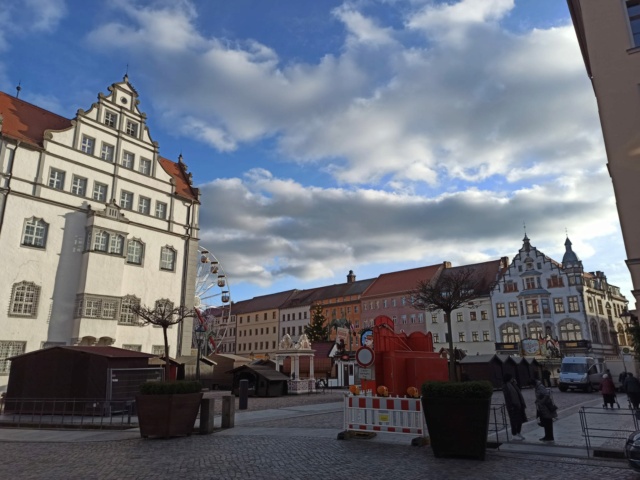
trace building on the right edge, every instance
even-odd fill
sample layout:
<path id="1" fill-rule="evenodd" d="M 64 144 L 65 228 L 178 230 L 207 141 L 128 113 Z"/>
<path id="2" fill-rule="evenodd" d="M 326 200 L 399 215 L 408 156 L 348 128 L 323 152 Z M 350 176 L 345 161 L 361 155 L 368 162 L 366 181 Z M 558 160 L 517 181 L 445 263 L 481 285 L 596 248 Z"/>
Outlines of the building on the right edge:
<path id="1" fill-rule="evenodd" d="M 640 307 L 640 225 L 637 215 L 640 210 L 640 130 L 638 122 L 640 115 L 640 39 L 640 0 L 567 0 L 587 73 L 592 82 L 597 102 L 606 150 L 609 172 L 612 179 L 627 257 L 626 261 L 632 277 L 636 307 Z"/>
<path id="2" fill-rule="evenodd" d="M 608 284 L 605 274 L 601 271 L 585 272 L 581 261 L 573 250 L 569 237 L 565 242 L 565 253 L 561 262 L 551 259 L 532 245 L 526 233 L 521 248 L 492 292 L 492 304 L 496 333 L 496 353 L 516 354 L 550 360 L 569 355 L 587 355 L 601 358 L 618 355 L 621 347 L 629 345 L 630 338 L 626 336 L 623 319 L 619 315 L 626 310 L 627 300 L 620 292 L 618 287 Z"/>

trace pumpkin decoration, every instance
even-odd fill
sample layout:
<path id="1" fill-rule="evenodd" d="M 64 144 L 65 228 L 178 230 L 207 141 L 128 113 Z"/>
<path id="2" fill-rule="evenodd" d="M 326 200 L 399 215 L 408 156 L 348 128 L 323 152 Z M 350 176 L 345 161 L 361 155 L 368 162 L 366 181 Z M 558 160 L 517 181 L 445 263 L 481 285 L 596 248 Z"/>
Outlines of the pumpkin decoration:
<path id="1" fill-rule="evenodd" d="M 377 387 L 377 392 L 378 396 L 384 397 L 388 397 L 389 395 L 389 391 L 387 387 L 382 385 Z"/>
<path id="2" fill-rule="evenodd" d="M 359 395 L 360 393 L 360 387 L 356 385 L 350 385 L 349 388 L 350 393 L 353 395 Z"/>
<path id="3" fill-rule="evenodd" d="M 407 389 L 407 395 L 412 398 L 418 398 L 419 396 L 419 392 L 417 388 L 412 386 Z"/>

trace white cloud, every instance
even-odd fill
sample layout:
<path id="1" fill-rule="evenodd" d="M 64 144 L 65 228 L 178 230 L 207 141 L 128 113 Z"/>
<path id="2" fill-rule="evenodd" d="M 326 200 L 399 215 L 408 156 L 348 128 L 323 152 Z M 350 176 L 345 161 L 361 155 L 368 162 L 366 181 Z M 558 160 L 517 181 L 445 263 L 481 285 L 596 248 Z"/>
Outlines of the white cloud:
<path id="1" fill-rule="evenodd" d="M 66 0 L 4 0 L 0 9 L 0 52 L 10 47 L 9 37 L 14 40 L 39 32 L 45 32 L 50 33 L 56 30 L 60 23 L 67 13 Z"/>

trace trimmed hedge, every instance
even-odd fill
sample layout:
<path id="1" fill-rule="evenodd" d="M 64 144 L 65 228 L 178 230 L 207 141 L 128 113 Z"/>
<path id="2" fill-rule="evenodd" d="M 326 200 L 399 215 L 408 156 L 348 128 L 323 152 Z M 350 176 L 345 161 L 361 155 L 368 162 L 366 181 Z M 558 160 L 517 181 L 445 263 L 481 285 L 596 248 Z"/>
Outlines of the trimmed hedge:
<path id="1" fill-rule="evenodd" d="M 437 381 L 427 381 L 422 386 L 422 394 L 424 398 L 490 398 L 493 393 L 493 387 L 491 383 L 487 381 L 450 382 Z"/>
<path id="2" fill-rule="evenodd" d="M 155 381 L 151 382 L 147 382 L 140 385 L 140 393 L 143 395 L 164 395 L 179 394 L 200 393 L 202 390 L 202 386 L 200 382 L 196 381 L 186 381 L 160 382 Z"/>

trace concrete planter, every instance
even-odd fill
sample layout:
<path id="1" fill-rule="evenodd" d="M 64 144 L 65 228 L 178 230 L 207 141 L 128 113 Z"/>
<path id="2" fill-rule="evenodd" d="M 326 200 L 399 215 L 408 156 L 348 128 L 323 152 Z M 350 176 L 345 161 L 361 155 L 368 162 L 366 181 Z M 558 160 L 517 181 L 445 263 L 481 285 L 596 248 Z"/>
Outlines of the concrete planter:
<path id="1" fill-rule="evenodd" d="M 159 437 L 168 438 L 178 436 L 189 436 L 193 431 L 203 393 L 187 393 L 189 394 L 149 395 L 136 395 L 136 400 L 140 431 L 142 438 Z"/>

